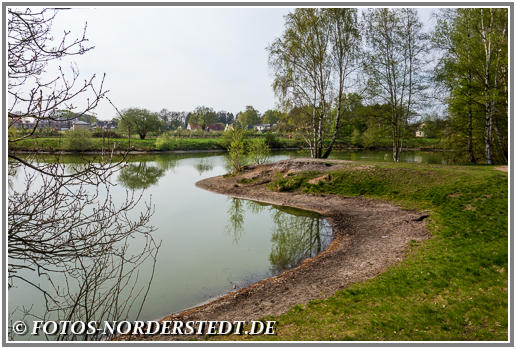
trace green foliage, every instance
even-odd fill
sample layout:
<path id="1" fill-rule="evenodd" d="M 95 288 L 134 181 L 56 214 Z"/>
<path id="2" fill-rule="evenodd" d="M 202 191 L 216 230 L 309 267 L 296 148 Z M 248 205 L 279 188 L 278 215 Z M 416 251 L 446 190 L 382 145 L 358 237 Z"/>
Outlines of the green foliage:
<path id="1" fill-rule="evenodd" d="M 416 9 L 410 8 L 378 8 L 370 9 L 364 13 L 365 35 L 369 49 L 364 54 L 363 67 L 368 78 L 367 83 L 367 92 L 372 100 L 381 101 L 388 105 L 393 149 L 393 160 L 399 162 L 406 132 L 405 126 L 414 114 L 414 106 L 425 99 L 424 92 L 426 88 L 426 78 L 425 74 L 426 56 L 429 50 L 428 36 L 424 31 Z"/>
<path id="2" fill-rule="evenodd" d="M 270 186 L 280 185 L 287 190 L 297 190 L 317 194 L 333 194 L 347 196 L 364 195 L 394 202 L 410 209 L 416 209 L 430 213 L 428 226 L 432 235 L 431 240 L 411 243 L 407 258 L 376 277 L 367 281 L 354 284 L 330 297 L 294 307 L 286 314 L 269 319 L 278 321 L 277 335 L 272 340 L 390 340 L 394 341 L 447 340 L 471 341 L 476 340 L 508 341 L 508 175 L 488 167 L 423 165 L 403 164 L 381 164 L 365 169 L 357 169 L 354 163 L 342 170 L 332 172 L 331 181 L 313 185 L 307 179 L 322 175 L 318 173 L 303 173 L 274 181 Z M 265 336 L 253 337 L 252 340 L 271 340 Z"/>
<path id="3" fill-rule="evenodd" d="M 463 8 L 442 10 L 439 14 L 436 28 L 433 34 L 434 45 L 443 53 L 434 74 L 434 79 L 449 93 L 447 101 L 451 118 L 447 130 L 447 143 L 451 148 L 468 155 L 471 162 L 482 160 L 506 163 L 508 152 L 508 107 L 507 103 L 508 79 L 508 38 L 507 34 L 508 10 L 503 8 Z"/>
<path id="4" fill-rule="evenodd" d="M 156 144 L 156 149 L 161 150 L 171 150 L 176 148 L 177 143 L 176 138 L 167 133 L 168 134 L 163 134 L 157 137 L 155 144 Z"/>
<path id="5" fill-rule="evenodd" d="M 282 116 L 282 114 L 280 111 L 276 110 L 267 110 L 264 114 L 262 119 L 262 123 L 267 124 L 275 124 L 279 122 Z"/>
<path id="6" fill-rule="evenodd" d="M 11 140 L 18 138 L 20 135 L 17 128 L 13 126 L 12 126 L 8 128 L 8 139 Z"/>
<path id="7" fill-rule="evenodd" d="M 91 140 L 91 132 L 88 130 L 79 128 L 75 130 L 68 131 L 64 140 L 64 145 L 66 150 L 79 152 L 82 151 L 91 150 L 93 147 L 93 143 Z"/>
<path id="8" fill-rule="evenodd" d="M 374 125 L 372 125 L 366 129 L 362 136 L 362 145 L 366 148 L 370 148 L 374 146 L 376 142 L 379 137 L 379 132 L 378 128 Z"/>
<path id="9" fill-rule="evenodd" d="M 111 130 L 96 129 L 92 134 L 92 137 L 97 138 L 121 138 L 122 136 L 115 131 Z"/>
<path id="10" fill-rule="evenodd" d="M 217 114 L 212 108 L 204 106 L 198 106 L 194 111 L 188 118 L 188 123 L 199 124 L 202 128 L 204 130 L 207 125 L 212 124 L 217 122 Z"/>
<path id="11" fill-rule="evenodd" d="M 279 148 L 281 147 L 281 143 L 276 133 L 272 132 L 266 132 L 264 136 L 268 146 L 272 149 L 273 148 Z"/>
<path id="12" fill-rule="evenodd" d="M 252 163 L 257 164 L 262 164 L 266 163 L 269 159 L 271 151 L 266 139 L 262 138 L 255 138 L 250 141 L 248 147 L 248 153 L 249 159 Z"/>
<path id="13" fill-rule="evenodd" d="M 340 126 L 339 120 L 342 116 L 341 104 L 347 77 L 356 61 L 359 50 L 360 35 L 358 29 L 357 10 L 349 8 L 322 9 L 314 8 L 299 8 L 285 16 L 285 29 L 281 36 L 268 47 L 270 64 L 274 72 L 273 88 L 283 105 L 291 109 L 290 115 L 280 123 L 280 130 L 296 131 L 303 134 L 310 147 L 312 157 L 319 158 L 329 156 L 336 139 L 334 135 Z M 322 144 L 329 144 L 325 149 Z M 337 77 L 331 80 L 330 76 Z"/>
<path id="14" fill-rule="evenodd" d="M 161 127 L 161 123 L 158 117 L 158 113 L 153 113 L 146 109 L 132 108 L 123 111 L 122 116 L 118 124 L 119 128 L 129 133 L 135 133 L 139 135 L 141 140 L 145 139 L 146 135 L 150 132 L 158 131 Z"/>
<path id="15" fill-rule="evenodd" d="M 245 153 L 245 130 L 239 128 L 235 128 L 227 132 L 230 138 L 230 143 L 228 147 L 227 161 L 228 165 L 232 174 L 236 174 L 241 172 L 246 164 L 248 160 Z"/>
<path id="16" fill-rule="evenodd" d="M 355 128 L 353 131 L 352 135 L 351 140 L 352 145 L 357 146 L 361 145 L 362 141 L 362 136 L 361 132 L 357 129 Z"/>
<path id="17" fill-rule="evenodd" d="M 145 189 L 157 183 L 159 179 L 165 174 L 165 170 L 161 168 L 154 166 L 149 165 L 145 162 L 140 162 L 137 164 L 128 164 L 120 170 L 118 181 L 125 187 L 131 189 Z"/>
<path id="18" fill-rule="evenodd" d="M 246 106 L 246 110 L 237 114 L 237 118 L 236 118 L 241 127 L 247 130 L 248 126 L 252 126 L 260 123 L 260 119 L 259 112 L 251 106 Z"/>

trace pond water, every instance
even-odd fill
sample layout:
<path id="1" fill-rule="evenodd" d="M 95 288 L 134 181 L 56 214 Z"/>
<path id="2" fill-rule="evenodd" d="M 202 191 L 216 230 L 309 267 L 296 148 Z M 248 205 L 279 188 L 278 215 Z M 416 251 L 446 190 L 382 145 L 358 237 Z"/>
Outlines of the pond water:
<path id="1" fill-rule="evenodd" d="M 136 220 L 147 203 L 154 208 L 150 222 L 155 229 L 151 237 L 160 244 L 155 260 L 149 257 L 131 277 L 137 289 L 143 289 L 140 293 L 133 293 L 128 298 L 136 294 L 143 303 L 126 312 L 129 319 L 152 320 L 197 305 L 219 295 L 243 287 L 297 265 L 305 258 L 314 256 L 328 247 L 332 239 L 332 231 L 328 222 L 316 214 L 299 210 L 272 206 L 212 193 L 196 187 L 194 183 L 202 179 L 226 173 L 224 154 L 168 154 L 132 156 L 125 167 L 115 174 L 114 187 L 109 190 L 114 203 L 122 203 L 128 190 L 143 194 L 139 204 L 129 216 Z M 22 282 L 15 282 L 8 292 L 9 315 L 10 321 L 37 316 L 52 318 L 45 309 L 42 291 L 53 287 L 44 274 L 39 276 L 36 271 L 22 270 L 19 274 L 39 287 L 34 287 Z M 390 152 L 334 152 L 332 157 L 341 159 L 389 161 Z M 440 163 L 447 162 L 442 153 L 413 153 L 404 154 L 403 161 Z M 10 186 L 19 192 L 23 187 L 26 173 L 19 173 L 9 176 Z M 270 160 L 278 160 L 294 157 L 306 156 L 306 152 L 277 152 Z M 128 252 L 137 251 L 143 242 L 136 239 L 128 244 Z M 79 163 L 84 160 L 70 155 L 60 159 L 65 163 Z M 67 280 L 57 272 L 52 277 L 52 282 L 59 285 Z M 21 340 L 42 339 L 25 336 L 15 338 Z M 80 281 L 75 287 L 83 286 Z M 44 158 L 38 161 L 49 161 Z"/>
<path id="2" fill-rule="evenodd" d="M 138 318 L 142 320 L 152 320 L 191 307 L 232 290 L 238 289 L 297 265 L 304 259 L 315 255 L 327 248 L 332 239 L 332 231 L 329 223 L 317 214 L 294 209 L 270 206 L 251 201 L 230 198 L 203 190 L 194 185 L 198 180 L 226 173 L 224 156 L 211 154 L 185 155 L 164 154 L 132 157 L 127 165 L 116 174 L 116 185 L 109 190 L 114 203 L 122 203 L 128 189 L 144 193 L 137 208 L 143 208 L 146 203 L 151 203 L 154 208 L 150 223 L 156 228 L 151 237 L 161 244 L 154 264 L 151 257 L 139 267 L 139 274 L 136 286 L 145 290 L 154 266 L 154 272 L 149 291 Z M 22 270 L 20 275 L 38 285 L 40 289 L 14 279 L 15 287 L 9 289 L 9 303 L 10 319 L 14 321 L 23 317 L 24 309 L 31 309 L 28 319 L 45 314 L 44 302 L 41 290 L 54 289 L 44 276 L 38 276 L 35 271 Z M 10 177 L 11 186 L 20 190 L 23 186 L 25 174 L 19 173 Z M 66 281 L 63 275 L 54 272 L 51 277 L 54 284 L 62 284 Z M 129 251 L 137 251 L 142 241 L 135 239 L 129 247 Z M 128 317 L 134 319 L 139 309 L 137 305 L 129 312 Z M 64 156 L 63 161 L 80 162 L 77 158 Z M 274 155 L 273 160 L 285 159 L 287 155 Z M 130 216 L 135 220 L 139 213 L 137 209 Z M 25 336 L 16 339 L 31 340 Z M 46 314 L 49 319 L 57 315 Z"/>

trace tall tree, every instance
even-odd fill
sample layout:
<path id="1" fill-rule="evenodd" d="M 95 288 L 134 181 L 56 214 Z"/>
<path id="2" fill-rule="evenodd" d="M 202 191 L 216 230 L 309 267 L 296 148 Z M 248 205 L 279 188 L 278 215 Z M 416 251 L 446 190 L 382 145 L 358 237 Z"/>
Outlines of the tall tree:
<path id="1" fill-rule="evenodd" d="M 207 125 L 217 122 L 217 115 L 213 108 L 204 106 L 198 106 L 190 116 L 188 120 L 188 122 L 193 123 L 200 125 L 204 130 Z"/>
<path id="2" fill-rule="evenodd" d="M 223 123 L 226 124 L 232 124 L 234 120 L 234 116 L 232 113 L 225 111 L 218 111 L 216 115 L 217 115 L 217 122 Z"/>
<path id="3" fill-rule="evenodd" d="M 494 157 L 503 162 L 507 162 L 507 127 L 507 91 L 507 11 L 503 9 L 472 9 L 444 10 L 440 12 L 434 36 L 434 44 L 443 51 L 435 77 L 446 89 L 448 96 L 447 101 L 450 112 L 452 124 L 453 145 L 460 148 L 466 147 L 471 162 L 475 162 L 477 156 L 483 156 L 487 164 L 493 163 Z M 462 145 L 463 134 L 467 139 L 467 146 Z"/>
<path id="4" fill-rule="evenodd" d="M 237 114 L 237 120 L 242 127 L 245 128 L 258 124 L 260 121 L 260 116 L 258 110 L 254 109 L 254 107 L 250 106 L 246 106 L 246 110 Z"/>
<path id="5" fill-rule="evenodd" d="M 157 113 L 153 113 L 146 109 L 134 108 L 130 108 L 123 111 L 119 124 L 119 127 L 126 130 L 136 132 L 140 137 L 140 139 L 144 139 L 149 132 L 153 132 L 159 130 L 161 124 L 160 123 Z"/>
<path id="6" fill-rule="evenodd" d="M 379 8 L 368 10 L 364 15 L 366 37 L 368 45 L 364 61 L 364 70 L 368 76 L 368 82 L 367 89 L 372 99 L 389 105 L 391 110 L 390 116 L 393 160 L 398 162 L 402 151 L 404 132 L 409 118 L 414 114 L 416 106 L 422 99 L 425 87 L 424 78 L 424 64 L 423 58 L 428 49 L 428 37 L 422 30 L 422 26 L 415 9 L 404 8 L 400 9 Z"/>
<path id="7" fill-rule="evenodd" d="M 269 55 L 269 62 L 274 72 L 275 79 L 273 85 L 275 91 L 287 110 L 296 107 L 305 113 L 309 122 L 299 126 L 310 148 L 312 157 L 317 158 L 329 156 L 334 144 L 339 125 L 341 114 L 339 106 L 346 86 L 345 82 L 351 71 L 358 48 L 358 27 L 356 13 L 356 9 L 298 9 L 286 16 L 285 30 L 281 37 L 277 39 L 268 47 Z M 332 134 L 329 146 L 323 149 L 324 140 L 328 134 Z M 334 118 L 330 112 L 335 103 L 339 111 Z"/>
<path id="8" fill-rule="evenodd" d="M 276 110 L 267 110 L 263 115 L 262 122 L 266 124 L 275 124 L 279 122 L 281 118 L 282 114 L 280 111 Z"/>
<path id="9" fill-rule="evenodd" d="M 355 9 L 334 8 L 324 10 L 325 15 L 329 18 L 330 48 L 331 52 L 330 56 L 330 60 L 335 80 L 336 87 L 336 109 L 335 118 L 331 124 L 333 129 L 330 143 L 323 155 L 323 158 L 327 158 L 332 151 L 343 115 L 344 111 L 343 105 L 348 89 L 347 82 L 350 76 L 354 72 L 356 65 L 357 57 L 360 51 L 359 49 L 360 37 L 357 21 L 357 13 Z"/>

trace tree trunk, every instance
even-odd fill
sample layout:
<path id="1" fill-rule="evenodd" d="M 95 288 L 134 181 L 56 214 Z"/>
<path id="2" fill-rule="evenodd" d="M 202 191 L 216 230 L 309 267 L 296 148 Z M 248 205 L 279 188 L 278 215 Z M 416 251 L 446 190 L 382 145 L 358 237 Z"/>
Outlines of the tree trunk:
<path id="1" fill-rule="evenodd" d="M 334 144 L 336 140 L 336 136 L 338 131 L 340 121 L 342 106 L 343 84 L 343 77 L 342 66 L 339 66 L 339 86 L 338 99 L 337 114 L 334 126 L 334 128 L 331 140 L 329 145 L 322 157 L 323 158 L 328 158 L 333 148 Z"/>
<path id="2" fill-rule="evenodd" d="M 469 102 L 468 105 L 468 149 L 469 159 L 471 163 L 476 163 L 476 160 L 474 156 L 472 140 L 472 109 L 471 102 Z"/>
<path id="3" fill-rule="evenodd" d="M 485 56 L 484 77 L 484 91 L 485 129 L 484 135 L 485 147 L 486 164 L 493 164 L 492 158 L 491 147 L 492 116 L 491 99 L 490 93 L 491 91 L 490 78 L 491 56 L 491 36 L 493 20 L 493 14 L 491 9 L 490 27 L 487 31 L 484 24 L 484 12 L 481 8 L 481 34 L 484 47 Z"/>
<path id="4" fill-rule="evenodd" d="M 472 106 L 473 101 L 472 96 L 472 80 L 471 61 L 471 57 L 470 50 L 468 50 L 467 58 L 468 60 L 468 120 L 468 146 L 467 144 L 468 149 L 469 159 L 471 163 L 476 163 L 476 161 L 473 150 L 472 129 L 473 128 L 472 123 L 473 119 Z M 468 47 L 471 47 L 471 30 L 469 20 L 467 23 L 467 33 Z"/>

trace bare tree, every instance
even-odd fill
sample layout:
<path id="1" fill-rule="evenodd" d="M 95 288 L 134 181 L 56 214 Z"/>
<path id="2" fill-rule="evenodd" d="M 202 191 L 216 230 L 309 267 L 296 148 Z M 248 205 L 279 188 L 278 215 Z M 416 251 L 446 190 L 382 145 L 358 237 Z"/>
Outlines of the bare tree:
<path id="1" fill-rule="evenodd" d="M 149 289 L 159 245 L 152 238 L 153 227 L 148 225 L 154 209 L 148 202 L 136 218 L 131 212 L 140 208 L 141 196 L 127 190 L 125 199 L 117 203 L 111 195 L 113 184 L 110 178 L 123 166 L 124 154 L 115 162 L 114 151 L 104 152 L 95 158 L 83 161 L 77 165 L 64 166 L 57 155 L 52 161 L 44 161 L 33 154 L 17 154 L 8 148 L 9 173 L 23 176 L 23 184 L 15 185 L 10 181 L 8 200 L 8 287 L 33 287 L 41 293 L 45 303 L 45 313 L 34 313 L 30 316 L 63 320 L 122 320 L 129 316 L 138 316 L 141 310 Z M 13 126 L 25 118 L 33 120 L 30 130 L 25 135 L 9 138 L 9 145 L 34 136 L 37 128 L 50 121 L 64 121 L 59 110 L 66 110 L 69 119 L 78 117 L 92 111 L 107 92 L 103 88 L 103 78 L 97 84 L 95 75 L 82 81 L 75 66 L 68 75 L 59 65 L 57 76 L 51 76 L 49 72 L 62 58 L 84 54 L 93 48 L 86 46 L 86 26 L 81 37 L 72 38 L 67 30 L 58 42 L 53 39 L 52 23 L 58 11 L 46 9 L 38 10 L 27 9 L 21 10 L 8 8 L 8 125 Z M 143 284 L 138 281 L 139 270 L 146 260 L 150 260 L 151 271 Z M 138 249 L 129 246 L 128 240 L 142 239 Z M 84 335 L 81 339 L 99 339 L 99 334 Z M 58 334 L 57 339 L 78 339 L 72 336 Z M 29 315 L 25 309 L 21 315 Z"/>

